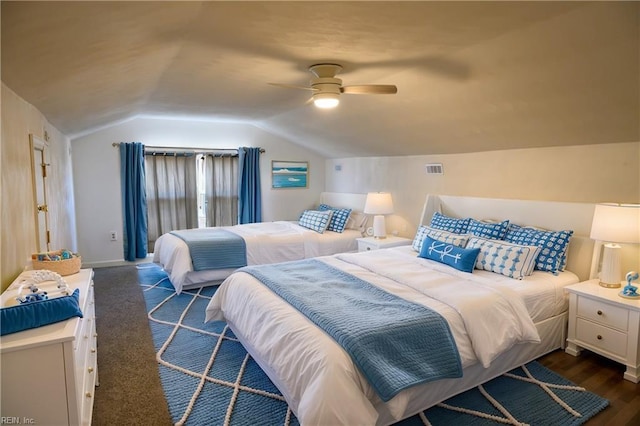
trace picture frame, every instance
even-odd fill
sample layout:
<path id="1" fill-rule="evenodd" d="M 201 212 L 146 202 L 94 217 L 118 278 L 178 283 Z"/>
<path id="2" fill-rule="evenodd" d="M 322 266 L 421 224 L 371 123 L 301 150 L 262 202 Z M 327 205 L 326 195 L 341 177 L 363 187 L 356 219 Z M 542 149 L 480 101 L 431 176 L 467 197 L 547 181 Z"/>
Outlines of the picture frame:
<path id="1" fill-rule="evenodd" d="M 271 168 L 272 180 L 272 188 L 276 189 L 295 188 L 306 188 L 308 184 L 309 166 L 308 161 L 296 161 L 272 160 Z"/>

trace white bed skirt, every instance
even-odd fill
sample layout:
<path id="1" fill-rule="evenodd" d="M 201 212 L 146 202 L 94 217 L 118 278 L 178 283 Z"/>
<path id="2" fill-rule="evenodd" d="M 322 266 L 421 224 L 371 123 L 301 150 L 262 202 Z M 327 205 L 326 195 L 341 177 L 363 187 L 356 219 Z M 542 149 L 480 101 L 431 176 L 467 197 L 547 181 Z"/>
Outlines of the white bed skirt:
<path id="1" fill-rule="evenodd" d="M 567 321 L 567 314 L 563 313 L 535 324 L 542 342 L 538 344 L 521 344 L 502 354 L 486 370 L 479 362 L 464 369 L 462 378 L 441 380 L 414 387 L 410 392 L 415 394 L 411 397 L 403 418 L 407 418 L 451 397 L 474 387 L 552 351 L 564 347 L 566 339 Z M 277 375 L 261 359 L 257 354 L 251 344 L 234 325 L 231 321 L 227 323 L 237 338 L 278 388 L 282 389 Z M 392 424 L 400 420 L 393 417 L 384 404 L 381 403 L 375 407 L 379 415 L 376 425 L 387 425 Z"/>

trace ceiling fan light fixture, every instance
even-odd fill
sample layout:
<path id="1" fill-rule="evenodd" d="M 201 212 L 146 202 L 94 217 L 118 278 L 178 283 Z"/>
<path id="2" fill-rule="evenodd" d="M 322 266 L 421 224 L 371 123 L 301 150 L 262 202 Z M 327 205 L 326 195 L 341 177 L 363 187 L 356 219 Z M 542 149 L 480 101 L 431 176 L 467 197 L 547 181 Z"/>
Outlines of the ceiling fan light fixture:
<path id="1" fill-rule="evenodd" d="M 337 107 L 339 103 L 339 94 L 331 93 L 318 93 L 313 95 L 313 101 L 315 106 L 319 108 L 325 109 L 329 109 Z"/>

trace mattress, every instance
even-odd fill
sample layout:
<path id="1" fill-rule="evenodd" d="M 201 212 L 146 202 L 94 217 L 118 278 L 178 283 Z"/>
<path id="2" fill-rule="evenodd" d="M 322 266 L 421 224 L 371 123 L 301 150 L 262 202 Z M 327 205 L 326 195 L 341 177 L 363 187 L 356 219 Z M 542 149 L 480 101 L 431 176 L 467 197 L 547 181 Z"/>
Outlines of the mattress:
<path id="1" fill-rule="evenodd" d="M 291 306 L 284 302 L 250 275 L 240 272 L 231 275 L 221 286 L 207 307 L 206 320 L 225 320 L 249 352 L 281 391 L 294 412 L 303 424 L 371 424 L 392 422 L 413 414 L 409 411 L 421 406 L 424 396 L 422 389 L 437 386 L 436 382 L 414 387 L 402 392 L 388 402 L 383 403 L 355 366 L 346 352 L 327 335 Z M 509 295 L 522 310 L 520 321 L 542 323 L 565 311 L 567 304 L 561 287 L 579 281 L 574 273 L 564 272 L 557 276 L 546 273 L 536 273 L 522 280 L 515 280 L 489 272 L 476 270 L 473 274 L 467 274 L 436 262 L 416 257 L 416 252 L 407 246 L 354 254 L 345 254 L 319 258 L 324 262 L 357 276 L 387 291 L 434 309 L 447 319 L 455 339 L 465 371 L 477 369 L 480 375 L 485 370 L 502 368 L 491 363 L 485 366 L 478 358 L 478 345 L 482 345 L 480 326 L 471 326 L 460 314 L 461 306 L 452 301 L 452 295 L 473 292 L 481 287 L 486 294 L 494 292 L 503 297 Z M 495 360 L 519 345 L 534 354 L 539 341 L 546 342 L 546 336 L 539 336 L 537 343 L 530 338 L 506 346 L 489 359 Z M 428 296 L 432 285 L 439 291 L 450 289 L 441 301 Z M 488 340 L 499 332 L 490 329 L 485 332 Z M 502 320 L 492 322 L 498 330 L 502 325 Z"/>

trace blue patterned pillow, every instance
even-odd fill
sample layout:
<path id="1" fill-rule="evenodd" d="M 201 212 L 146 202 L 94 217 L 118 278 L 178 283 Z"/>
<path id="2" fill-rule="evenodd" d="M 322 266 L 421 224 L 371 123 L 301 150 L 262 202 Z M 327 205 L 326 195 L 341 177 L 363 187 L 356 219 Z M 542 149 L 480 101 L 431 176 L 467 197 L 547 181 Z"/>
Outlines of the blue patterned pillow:
<path id="1" fill-rule="evenodd" d="M 319 233 L 323 233 L 327 228 L 331 218 L 332 214 L 332 210 L 324 211 L 305 210 L 302 214 L 298 222 L 300 226 L 313 230 Z"/>
<path id="2" fill-rule="evenodd" d="M 521 279 L 525 276 L 531 275 L 538 255 L 540 251 L 539 247 L 535 245 L 528 246 L 515 244 L 503 241 L 486 239 L 481 237 L 471 237 L 467 244 L 466 248 L 479 248 L 480 252 L 475 265 L 477 269 L 485 270 L 501 274 L 511 278 Z"/>
<path id="3" fill-rule="evenodd" d="M 352 210 L 346 208 L 342 209 L 338 208 L 334 208 L 328 205 L 324 204 L 320 204 L 317 211 L 332 211 L 332 216 L 329 224 L 327 230 L 336 232 L 341 233 L 344 231 Z"/>
<path id="4" fill-rule="evenodd" d="M 505 237 L 506 241 L 524 245 L 536 245 L 540 247 L 541 251 L 536 261 L 535 269 L 552 273 L 556 275 L 563 270 L 566 264 L 567 251 L 570 239 L 573 234 L 573 230 L 552 231 L 548 231 L 527 227 L 521 227 L 511 223 Z"/>
<path id="5" fill-rule="evenodd" d="M 445 215 L 435 211 L 430 223 L 430 227 L 438 229 L 444 230 L 458 234 L 462 234 L 466 232 L 469 220 L 468 218 L 462 219 L 453 218 Z"/>
<path id="6" fill-rule="evenodd" d="M 423 242 L 426 236 L 428 236 L 434 239 L 447 243 L 455 245 L 459 247 L 464 248 L 467 242 L 468 235 L 464 234 L 455 234 L 447 231 L 431 228 L 423 225 L 418 228 L 411 247 L 417 252 L 420 253 L 422 248 Z"/>
<path id="7" fill-rule="evenodd" d="M 509 219 L 501 222 L 488 222 L 480 221 L 470 218 L 468 224 L 466 232 L 478 236 L 493 239 L 502 240 L 508 231 Z"/>
<path id="8" fill-rule="evenodd" d="M 479 248 L 465 249 L 458 246 L 437 240 L 427 236 L 423 242 L 419 257 L 436 261 L 453 267 L 461 271 L 472 273 L 480 250 Z"/>

